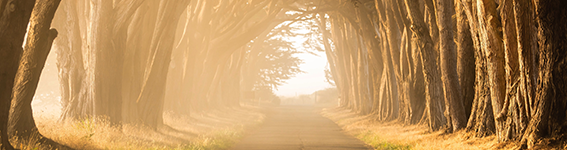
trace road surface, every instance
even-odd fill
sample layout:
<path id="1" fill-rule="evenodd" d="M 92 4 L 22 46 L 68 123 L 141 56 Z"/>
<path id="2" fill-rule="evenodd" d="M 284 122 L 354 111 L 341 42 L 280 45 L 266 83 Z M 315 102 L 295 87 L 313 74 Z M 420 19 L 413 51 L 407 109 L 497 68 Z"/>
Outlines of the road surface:
<path id="1" fill-rule="evenodd" d="M 267 117 L 264 123 L 257 128 L 254 129 L 232 148 L 234 150 L 306 150 L 344 150 L 348 149 L 363 150 L 372 149 L 370 146 L 366 145 L 361 141 L 344 133 L 338 125 L 329 119 L 322 116 L 319 112 L 320 109 L 310 106 L 280 106 L 271 108 L 270 112 Z"/>

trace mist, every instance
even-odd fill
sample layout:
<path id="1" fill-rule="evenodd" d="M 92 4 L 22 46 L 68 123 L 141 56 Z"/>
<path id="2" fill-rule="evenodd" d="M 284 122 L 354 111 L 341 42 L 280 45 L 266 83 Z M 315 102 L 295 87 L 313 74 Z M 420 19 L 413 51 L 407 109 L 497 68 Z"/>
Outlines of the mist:
<path id="1" fill-rule="evenodd" d="M 564 136 L 567 127 L 566 75 L 567 45 L 566 2 L 547 0 L 528 1 L 512 0 L 373 0 L 103 0 L 0 0 L 0 149 L 243 149 L 551 149 L 567 148 Z"/>

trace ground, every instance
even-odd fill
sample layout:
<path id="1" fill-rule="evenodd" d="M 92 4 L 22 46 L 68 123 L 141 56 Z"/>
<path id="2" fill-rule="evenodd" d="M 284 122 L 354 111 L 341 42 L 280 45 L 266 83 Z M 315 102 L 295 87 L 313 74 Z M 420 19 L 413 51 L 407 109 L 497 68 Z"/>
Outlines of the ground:
<path id="1" fill-rule="evenodd" d="M 103 120 L 85 120 L 67 123 L 63 123 L 58 122 L 58 114 L 52 112 L 34 113 L 40 132 L 45 136 L 52 139 L 57 142 L 68 146 L 74 149 L 216 149 L 227 149 L 240 139 L 249 130 L 261 124 L 265 118 L 265 109 L 262 107 L 247 105 L 240 107 L 211 110 L 201 114 L 192 114 L 191 116 L 175 114 L 167 111 L 164 115 L 164 121 L 165 125 L 156 130 L 141 126 L 126 124 L 120 128 L 113 126 Z M 30 139 L 16 143 L 17 139 L 12 139 L 12 143 L 16 148 L 25 149 L 52 149 L 36 143 L 37 139 Z M 38 107 L 38 111 L 46 109 Z"/>
<path id="2" fill-rule="evenodd" d="M 396 121 L 384 122 L 378 121 L 371 116 L 367 115 L 359 115 L 346 109 L 340 108 L 328 108 L 321 111 L 324 117 L 328 117 L 342 127 L 344 131 L 354 136 L 377 149 L 459 149 L 464 150 L 469 149 L 473 150 L 480 149 L 517 149 L 519 145 L 512 142 L 497 142 L 494 136 L 483 137 L 479 138 L 473 136 L 473 133 L 462 130 L 455 133 L 448 133 L 444 130 L 434 132 L 430 132 L 426 124 L 422 123 L 414 125 L 403 125 Z"/>
<path id="3" fill-rule="evenodd" d="M 302 149 L 319 149 L 324 150 L 355 149 L 373 149 L 361 141 L 349 135 L 345 134 L 339 126 L 331 120 L 322 116 L 320 113 L 321 108 L 313 106 L 289 105 L 285 106 L 272 107 L 264 123 L 244 137 L 244 138 L 231 149 L 236 150 L 251 150 L 256 149 L 260 150 L 277 149 L 285 150 Z"/>
<path id="4" fill-rule="evenodd" d="M 167 126 L 161 128 L 157 131 L 138 126 L 124 125 L 121 130 L 103 123 L 97 125 L 93 122 L 88 120 L 67 124 L 58 124 L 56 115 L 48 116 L 55 113 L 38 112 L 48 109 L 37 109 L 36 116 L 40 132 L 46 136 L 58 142 L 76 149 L 231 149 L 235 150 L 274 149 L 405 149 L 513 149 L 517 146 L 512 143 L 498 143 L 493 136 L 481 138 L 470 137 L 470 133 L 462 131 L 451 134 L 444 133 L 443 131 L 429 132 L 427 126 L 423 124 L 403 126 L 396 122 L 378 122 L 370 116 L 361 116 L 346 109 L 331 107 L 324 107 L 317 105 L 285 105 L 281 106 L 267 105 L 260 106 L 247 104 L 240 108 L 231 108 L 214 110 L 201 114 L 194 114 L 190 117 L 169 112 L 164 115 L 164 120 Z M 14 145 L 23 149 L 41 149 L 46 148 L 33 143 L 33 138 L 31 142 Z"/>

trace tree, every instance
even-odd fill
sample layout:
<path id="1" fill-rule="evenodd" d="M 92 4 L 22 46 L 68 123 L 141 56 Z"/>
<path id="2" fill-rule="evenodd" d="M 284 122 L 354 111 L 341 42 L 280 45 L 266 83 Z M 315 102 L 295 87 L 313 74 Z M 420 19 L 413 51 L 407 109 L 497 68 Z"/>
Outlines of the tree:
<path id="1" fill-rule="evenodd" d="M 125 33 L 129 18 L 142 3 L 144 1 L 138 0 L 132 1 L 121 1 L 114 6 L 113 2 L 101 1 L 96 1 L 92 3 L 86 3 L 81 1 L 75 2 L 67 2 L 61 14 L 59 19 L 54 26 L 63 29 L 61 33 L 62 37 L 57 39 L 55 44 L 58 48 L 58 67 L 62 84 L 62 99 L 64 108 L 62 116 L 62 120 L 66 120 L 85 119 L 89 117 L 102 116 L 107 118 L 111 123 L 116 124 L 122 120 L 121 108 L 122 104 L 121 94 L 122 84 L 119 84 L 121 76 L 116 73 L 121 73 L 123 56 L 121 54 L 125 38 L 120 35 Z M 90 14 L 80 12 L 79 10 L 89 10 Z M 88 23 L 83 25 L 83 21 Z M 88 26 L 91 30 L 86 30 Z M 83 52 L 88 55 L 83 56 Z"/>
<path id="2" fill-rule="evenodd" d="M 11 99 L 14 82 L 22 50 L 23 43 L 27 25 L 29 21 L 35 2 L 35 0 L 22 0 L 18 1 L 8 0 L 2 0 L 0 3 L 0 134 L 2 145 L 1 149 L 14 149 L 9 142 L 7 127 L 11 103 Z"/>
<path id="3" fill-rule="evenodd" d="M 171 58 L 171 54 L 174 46 L 175 31 L 177 23 L 182 12 L 189 3 L 189 1 L 177 0 L 179 1 L 160 1 L 157 22 L 151 42 L 150 49 L 151 59 L 149 59 L 146 68 L 147 75 L 142 80 L 141 90 L 138 96 L 130 100 L 135 100 L 135 104 L 134 107 L 137 107 L 138 114 L 131 114 L 129 119 L 136 123 L 140 123 L 146 125 L 155 129 L 159 126 L 163 124 L 163 110 L 166 79 Z"/>
<path id="4" fill-rule="evenodd" d="M 84 42 L 82 39 L 83 33 L 81 33 L 81 28 L 85 28 L 79 24 L 83 20 L 83 17 L 79 17 L 80 13 L 78 11 L 81 1 L 64 1 L 62 5 L 56 13 L 53 24 L 58 29 L 58 37 L 54 42 L 55 55 L 57 53 L 57 65 L 60 84 L 62 113 L 60 119 L 61 121 L 78 119 L 80 120 L 92 116 L 92 103 L 91 99 L 87 97 L 87 89 L 85 84 L 89 84 L 86 81 L 86 69 L 84 63 L 85 59 L 82 54 Z"/>
<path id="5" fill-rule="evenodd" d="M 30 21 L 30 25 L 26 41 L 17 74 L 12 95 L 12 103 L 10 112 L 9 125 L 8 131 L 10 136 L 16 136 L 24 138 L 27 138 L 34 133 L 40 134 L 33 118 L 31 105 L 39 80 L 42 71 L 47 57 L 50 52 L 53 41 L 57 35 L 57 31 L 54 29 L 50 29 L 51 23 L 58 7 L 60 3 L 60 0 L 41 0 L 36 3 L 31 15 Z"/>
<path id="6" fill-rule="evenodd" d="M 457 48 L 457 53 L 458 57 L 457 62 L 457 66 L 460 84 L 462 92 L 464 107 L 467 119 L 467 121 L 470 115 L 475 93 L 474 87 L 475 81 L 475 66 L 476 68 L 475 59 L 474 48 L 472 39 L 471 34 L 469 22 L 467 18 L 466 12 L 460 0 L 457 0 L 455 5 L 457 20 L 457 36 L 456 40 Z"/>
<path id="7" fill-rule="evenodd" d="M 143 124 L 155 128 L 161 123 L 161 117 L 165 84 L 169 62 L 175 38 L 175 31 L 179 17 L 190 1 L 183 1 L 183 3 L 176 3 L 172 1 L 153 1 L 136 0 L 132 1 L 121 1 L 116 3 L 105 1 L 97 1 L 92 3 L 68 2 L 65 7 L 66 13 L 62 18 L 66 24 L 56 24 L 62 28 L 66 28 L 64 37 L 55 44 L 60 48 L 58 59 L 62 87 L 64 112 L 62 116 L 63 120 L 88 119 L 92 117 L 102 117 L 108 119 L 113 124 L 119 126 L 121 122 Z M 88 7 L 93 10 L 85 17 L 77 10 L 88 10 L 81 7 Z M 146 13 L 138 8 L 143 5 L 148 6 L 150 12 L 155 12 L 155 14 Z M 135 24 L 140 20 L 152 22 L 148 26 Z M 142 29 L 146 32 L 132 32 L 129 27 Z M 148 95 L 149 88 L 155 91 L 160 91 Z M 130 80 L 122 80 L 124 76 L 131 77 Z M 141 59 L 150 56 L 154 59 Z M 156 109 L 145 109 L 151 106 Z M 89 24 L 82 24 L 83 20 Z M 88 40 L 79 40 L 83 37 Z M 150 74 L 145 76 L 144 71 Z M 140 62 L 134 64 L 128 62 Z M 129 69 L 135 69 L 131 73 Z M 137 52 L 133 52 L 134 48 Z"/>
<path id="8" fill-rule="evenodd" d="M 538 28 L 539 54 L 539 80 L 537 87 L 536 99 L 531 107 L 534 109 L 533 115 L 525 132 L 522 141 L 527 142 L 528 148 L 533 148 L 537 140 L 543 137 L 550 136 L 557 136 L 564 132 L 556 129 L 561 129 L 565 127 L 566 118 L 565 111 L 567 104 L 565 92 L 562 91 L 567 83 L 565 79 L 565 62 L 567 59 L 567 51 L 565 51 L 567 44 L 565 40 L 567 33 L 567 24 L 558 23 L 567 18 L 567 10 L 561 8 L 567 7 L 567 2 L 541 0 L 536 3 Z"/>
<path id="9" fill-rule="evenodd" d="M 437 17 L 438 17 L 437 22 L 439 28 L 440 44 L 440 55 L 441 59 L 440 63 L 441 73 L 443 83 L 443 87 L 445 96 L 445 102 L 446 116 L 449 121 L 449 123 L 453 130 L 454 131 L 464 128 L 466 125 L 466 119 L 462 93 L 456 68 L 457 68 L 456 46 L 453 40 L 453 26 L 452 22 L 451 17 L 454 12 L 454 1 L 443 1 L 439 0 L 441 1 L 437 1 L 436 9 Z"/>
<path id="10" fill-rule="evenodd" d="M 469 22 L 471 36 L 473 41 L 474 47 L 474 54 L 476 67 L 475 68 L 476 75 L 475 80 L 475 84 L 474 91 L 475 89 L 474 100 L 472 106 L 470 116 L 467 125 L 467 130 L 476 132 L 476 136 L 484 136 L 494 134 L 495 132 L 494 118 L 491 101 L 491 95 L 489 91 L 489 81 L 487 73 L 487 59 L 485 53 L 482 51 L 481 46 L 479 26 L 478 19 L 478 15 L 475 10 L 477 6 L 472 2 L 461 1 L 461 4 Z"/>
<path id="11" fill-rule="evenodd" d="M 443 115 L 443 111 L 445 108 L 443 104 L 442 87 L 441 82 L 440 72 L 437 63 L 438 54 L 434 48 L 433 42 L 428 29 L 427 29 L 423 21 L 423 16 L 419 10 L 418 1 L 414 0 L 406 0 L 406 6 L 408 11 L 408 15 L 412 23 L 413 29 L 412 27 L 413 34 L 417 37 L 416 39 L 417 45 L 421 52 L 423 64 L 423 72 L 425 77 L 426 89 L 426 105 L 429 121 L 429 126 L 431 130 L 436 130 L 440 129 L 443 125 L 446 119 Z"/>
<path id="12" fill-rule="evenodd" d="M 275 89 L 289 79 L 297 74 L 303 72 L 298 68 L 302 61 L 293 54 L 301 53 L 292 47 L 291 43 L 280 38 L 275 38 L 257 42 L 257 46 L 255 41 L 251 47 L 245 60 L 246 68 L 244 84 L 250 84 L 254 85 L 248 87 L 271 87 Z"/>

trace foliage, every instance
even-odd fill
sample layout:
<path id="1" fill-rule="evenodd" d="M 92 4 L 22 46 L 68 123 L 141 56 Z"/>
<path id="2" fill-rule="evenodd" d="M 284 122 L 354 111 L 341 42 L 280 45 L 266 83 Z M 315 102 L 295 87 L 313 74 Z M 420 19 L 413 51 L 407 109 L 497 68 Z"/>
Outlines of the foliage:
<path id="1" fill-rule="evenodd" d="M 251 69 L 253 73 L 250 74 L 254 80 L 254 87 L 270 86 L 277 89 L 277 87 L 283 84 L 287 80 L 293 77 L 297 74 L 302 72 L 299 67 L 302 62 L 303 61 L 293 55 L 299 53 L 292 45 L 292 43 L 284 40 L 281 38 L 276 38 L 270 39 L 260 43 L 253 48 L 258 48 L 258 52 L 254 52 L 250 51 L 248 56 L 255 60 L 251 65 Z"/>
<path id="2" fill-rule="evenodd" d="M 244 78 L 254 81 L 245 81 L 248 82 L 252 82 L 254 88 L 262 88 L 269 85 L 272 89 L 276 89 L 287 80 L 299 73 L 304 73 L 298 66 L 304 62 L 294 54 L 305 53 L 314 55 L 318 55 L 314 52 L 321 52 L 325 50 L 322 49 L 321 34 L 316 24 L 312 19 L 319 16 L 307 12 L 305 15 L 291 21 L 286 21 L 280 24 L 270 31 L 267 35 L 257 38 L 249 43 L 246 47 L 247 56 L 246 60 L 249 66 L 246 70 L 248 71 L 248 77 Z M 303 13 L 292 11 L 288 11 L 287 14 L 301 14 Z"/>
<path id="3" fill-rule="evenodd" d="M 327 66 L 324 71 L 325 72 L 325 76 L 326 80 L 325 81 L 331 85 L 334 86 L 336 86 L 333 75 L 332 74 L 329 68 L 327 67 L 329 66 Z"/>

